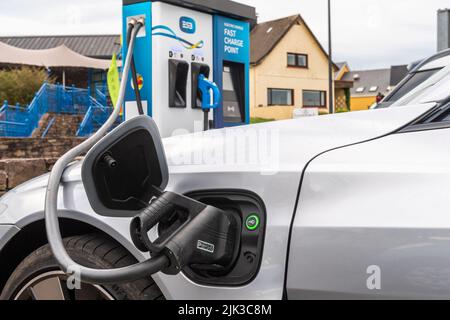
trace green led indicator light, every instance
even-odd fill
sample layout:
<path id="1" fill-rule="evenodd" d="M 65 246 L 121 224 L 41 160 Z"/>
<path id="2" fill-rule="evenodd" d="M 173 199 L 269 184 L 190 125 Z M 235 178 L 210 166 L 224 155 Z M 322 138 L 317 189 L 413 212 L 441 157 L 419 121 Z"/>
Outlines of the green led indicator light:
<path id="1" fill-rule="evenodd" d="M 254 214 L 255 215 L 250 215 L 246 220 L 246 228 L 251 231 L 253 231 L 257 229 L 259 227 L 260 223 L 260 219 L 258 215 Z"/>

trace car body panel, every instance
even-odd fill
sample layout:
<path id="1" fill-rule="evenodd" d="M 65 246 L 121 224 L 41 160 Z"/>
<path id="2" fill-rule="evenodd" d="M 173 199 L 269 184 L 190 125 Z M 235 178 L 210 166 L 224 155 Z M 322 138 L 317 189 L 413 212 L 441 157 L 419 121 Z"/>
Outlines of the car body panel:
<path id="1" fill-rule="evenodd" d="M 294 299 L 326 298 L 389 299 L 448 299 L 450 295 L 450 150 L 447 146 L 450 139 L 450 128 L 390 135 L 376 140 L 328 152 L 314 160 L 306 170 L 303 182 L 292 235 L 288 273 L 288 297 Z M 367 285 L 373 267 L 379 268 L 380 290 Z"/>
<path id="2" fill-rule="evenodd" d="M 17 227 L 13 225 L 0 225 L 0 248 L 4 247 L 12 237 L 20 231 L 21 230 Z"/>
<path id="3" fill-rule="evenodd" d="M 441 52 L 437 54 L 437 58 L 431 61 L 427 61 L 428 59 L 422 64 L 417 68 L 416 72 L 418 72 L 435 69 L 440 69 L 450 65 L 450 50 L 446 50 L 445 52 Z"/>
<path id="4" fill-rule="evenodd" d="M 167 190 L 184 193 L 200 190 L 237 189 L 252 191 L 263 199 L 267 212 L 267 222 L 264 251 L 260 270 L 253 282 L 241 287 L 209 287 L 196 284 L 182 274 L 175 276 L 157 274 L 153 277 L 167 299 L 281 299 L 283 295 L 289 234 L 302 172 L 311 159 L 328 150 L 376 138 L 398 130 L 435 106 L 430 104 L 387 110 L 367 111 L 310 118 L 225 129 L 165 139 L 164 144 L 169 164 L 170 180 Z M 66 169 L 61 189 L 58 206 L 61 211 L 61 217 L 68 217 L 92 224 L 115 238 L 141 261 L 148 257 L 134 249 L 129 234 L 129 218 L 112 218 L 100 216 L 94 213 L 90 205 L 81 180 L 81 163 L 77 162 Z M 4 196 L 0 201 L 9 207 L 0 217 L 0 224 L 13 224 L 20 228 L 32 222 L 43 218 L 44 200 L 48 176 L 43 176 L 21 186 Z"/>

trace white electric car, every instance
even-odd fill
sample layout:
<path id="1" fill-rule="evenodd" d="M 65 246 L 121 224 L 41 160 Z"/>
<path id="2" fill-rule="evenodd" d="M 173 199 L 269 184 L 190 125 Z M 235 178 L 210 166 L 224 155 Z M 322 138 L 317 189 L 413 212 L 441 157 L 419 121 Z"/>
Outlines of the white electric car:
<path id="1" fill-rule="evenodd" d="M 220 209 L 234 217 L 232 241 L 220 247 L 202 238 L 206 233 L 196 233 L 196 247 L 180 272 L 162 272 L 124 284 L 98 284 L 82 283 L 81 289 L 69 290 L 68 277 L 55 261 L 47 241 L 44 218 L 44 203 L 49 177 L 42 176 L 20 186 L 0 198 L 0 287 L 3 299 L 321 299 L 450 299 L 450 147 L 450 66 L 439 71 L 388 108 L 376 110 L 276 122 L 168 138 L 163 141 L 165 151 L 146 146 L 152 138 L 146 130 L 124 137 L 124 127 L 109 135 L 91 150 L 84 161 L 73 163 L 65 170 L 57 201 L 62 235 L 67 252 L 77 263 L 100 269 L 125 266 L 148 259 L 149 254 L 136 243 L 147 235 L 130 232 L 131 217 L 147 204 L 158 188 L 184 195 L 188 199 Z M 147 242 L 153 248 L 166 243 L 154 239 L 170 234 L 170 217 L 149 231 Z M 213 254 L 223 249 L 229 254 L 222 262 L 193 259 L 194 251 Z M 164 162 L 168 163 L 168 177 L 163 173 Z"/>

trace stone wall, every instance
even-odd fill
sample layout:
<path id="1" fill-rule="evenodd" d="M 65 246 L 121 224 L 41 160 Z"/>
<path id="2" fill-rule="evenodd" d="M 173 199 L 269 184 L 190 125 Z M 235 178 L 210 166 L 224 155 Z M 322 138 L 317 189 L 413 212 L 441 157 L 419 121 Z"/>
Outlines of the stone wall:
<path id="1" fill-rule="evenodd" d="M 60 156 L 64 153 L 82 142 L 85 139 L 79 138 L 48 138 L 44 139 L 36 138 L 0 138 L 0 160 L 9 159 L 19 159 L 42 158 L 56 158 Z"/>
<path id="2" fill-rule="evenodd" d="M 18 139 L 12 138 L 0 138 L 0 196 L 6 192 L 27 181 L 50 171 L 57 160 L 61 155 L 75 146 L 81 143 L 84 139 L 80 138 L 51 138 L 47 139 L 33 138 Z"/>
<path id="3" fill-rule="evenodd" d="M 0 195 L 31 179 L 46 173 L 50 171 L 57 159 L 18 159 L 0 160 Z"/>

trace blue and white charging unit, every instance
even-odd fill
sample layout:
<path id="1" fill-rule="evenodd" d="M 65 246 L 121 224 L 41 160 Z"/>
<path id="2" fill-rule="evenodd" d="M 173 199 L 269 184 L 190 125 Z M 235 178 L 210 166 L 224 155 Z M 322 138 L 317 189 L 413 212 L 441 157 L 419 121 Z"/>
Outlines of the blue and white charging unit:
<path id="1" fill-rule="evenodd" d="M 228 0 L 123 0 L 123 36 L 124 52 L 126 52 L 126 30 L 128 21 L 133 18 L 145 18 L 145 26 L 141 30 L 136 41 L 135 52 L 135 60 L 144 112 L 153 117 L 158 126 L 163 137 L 204 130 L 204 109 L 215 110 L 209 114 L 210 127 L 215 128 L 248 124 L 250 119 L 249 106 L 250 28 L 256 21 L 256 13 L 254 8 Z M 124 108 L 125 121 L 139 114 L 131 78 L 127 79 L 127 89 Z"/>

